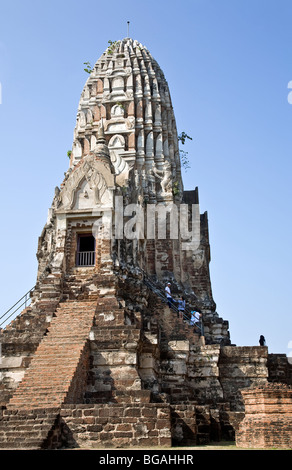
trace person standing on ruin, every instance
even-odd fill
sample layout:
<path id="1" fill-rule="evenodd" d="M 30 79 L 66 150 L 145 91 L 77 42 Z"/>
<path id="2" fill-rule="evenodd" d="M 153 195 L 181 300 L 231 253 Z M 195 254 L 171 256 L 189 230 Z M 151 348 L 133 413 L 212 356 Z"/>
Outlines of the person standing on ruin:
<path id="1" fill-rule="evenodd" d="M 185 300 L 183 296 L 178 300 L 178 317 L 182 319 L 183 319 L 185 308 Z"/>
<path id="2" fill-rule="evenodd" d="M 170 309 L 174 301 L 171 294 L 171 290 L 170 288 L 171 284 L 172 283 L 168 282 L 165 288 L 165 291 L 167 299 L 168 307 L 169 305 Z"/>
<path id="3" fill-rule="evenodd" d="M 194 333 L 200 331 L 201 327 L 201 319 L 202 315 L 200 311 L 195 310 L 191 312 L 191 314 L 190 325 L 194 326 Z"/>

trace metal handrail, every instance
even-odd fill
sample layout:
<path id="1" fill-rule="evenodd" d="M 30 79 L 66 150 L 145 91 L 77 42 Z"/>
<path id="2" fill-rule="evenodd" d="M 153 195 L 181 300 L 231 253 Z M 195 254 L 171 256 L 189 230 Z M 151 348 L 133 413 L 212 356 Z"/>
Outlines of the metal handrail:
<path id="1" fill-rule="evenodd" d="M 158 280 L 154 283 L 145 272 L 140 268 L 142 272 L 143 276 L 144 283 L 157 295 L 162 299 L 164 303 L 168 303 L 168 301 L 167 297 L 163 288 Z M 183 319 L 191 325 L 190 321 L 192 312 L 193 311 L 186 307 L 185 308 L 183 312 Z M 201 320 L 195 324 L 197 325 L 192 325 L 192 326 L 196 326 L 199 330 L 201 335 L 203 336 L 204 335 L 203 326 L 202 320 Z M 171 303 L 171 307 L 169 307 L 175 311 L 175 312 L 179 313 L 181 312 L 175 304 L 175 301 Z M 156 287 L 158 283 L 159 287 Z"/>
<path id="2" fill-rule="evenodd" d="M 33 291 L 35 288 L 35 286 L 27 292 L 11 307 L 0 317 L 0 320 L 5 319 L 0 323 L 0 327 L 10 318 L 22 307 L 25 306 L 25 309 L 30 299 L 30 295 Z M 9 314 L 10 311 L 15 308 L 12 313 Z M 21 302 L 23 302 L 19 305 L 17 305 Z M 15 318 L 18 316 L 17 314 Z M 17 307 L 17 308 L 14 307 L 18 306 Z M 23 300 L 24 298 L 24 302 Z"/>

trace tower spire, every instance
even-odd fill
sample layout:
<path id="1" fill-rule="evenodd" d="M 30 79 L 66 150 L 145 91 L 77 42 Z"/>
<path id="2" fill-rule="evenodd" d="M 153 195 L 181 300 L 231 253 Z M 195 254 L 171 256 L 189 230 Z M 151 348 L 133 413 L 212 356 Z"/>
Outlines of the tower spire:
<path id="1" fill-rule="evenodd" d="M 127 37 L 129 38 L 130 37 L 129 34 L 129 27 L 130 21 L 127 21 Z"/>

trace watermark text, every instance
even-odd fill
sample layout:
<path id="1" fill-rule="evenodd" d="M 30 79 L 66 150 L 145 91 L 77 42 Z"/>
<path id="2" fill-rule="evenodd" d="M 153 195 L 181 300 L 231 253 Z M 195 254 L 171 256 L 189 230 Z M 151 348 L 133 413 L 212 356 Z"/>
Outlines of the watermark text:
<path id="1" fill-rule="evenodd" d="M 102 211 L 102 217 L 97 219 L 93 226 L 93 234 L 96 238 L 122 240 L 122 239 L 133 240 L 139 240 L 168 239 L 175 240 L 180 239 L 182 243 L 182 250 L 197 250 L 200 244 L 200 215 L 199 204 L 183 204 L 165 203 L 147 204 L 144 206 L 134 203 L 124 205 L 123 196 L 115 196 L 114 206 L 114 210 L 110 209 Z"/>

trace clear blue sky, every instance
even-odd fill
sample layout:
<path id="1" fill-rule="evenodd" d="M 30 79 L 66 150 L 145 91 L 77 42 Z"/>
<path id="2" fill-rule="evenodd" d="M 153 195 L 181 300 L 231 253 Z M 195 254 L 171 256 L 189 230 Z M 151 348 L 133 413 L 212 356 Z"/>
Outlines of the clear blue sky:
<path id="1" fill-rule="evenodd" d="M 213 293 L 219 315 L 229 322 L 232 342 L 240 346 L 258 345 L 259 334 L 265 334 L 270 352 L 290 354 L 288 344 L 292 339 L 291 311 L 291 240 L 292 236 L 291 195 L 292 106 L 288 101 L 288 84 L 292 77 L 292 2 L 288 0 L 190 0 L 100 1 L 52 0 L 48 2 L 28 0 L 0 0 L 0 80 L 2 87 L 2 101 L 0 105 L 1 207 L 0 245 L 1 249 L 1 312 L 5 310 L 35 284 L 37 268 L 36 252 L 38 238 L 46 221 L 47 211 L 52 202 L 55 186 L 59 185 L 68 166 L 67 150 L 71 149 L 78 103 L 87 75 L 83 70 L 83 62 L 90 61 L 93 65 L 106 48 L 109 40 L 117 40 L 127 36 L 127 21 L 130 21 L 130 36 L 145 45 L 163 69 L 170 88 L 178 130 L 187 132 L 194 139 L 186 144 L 192 166 L 184 175 L 185 190 L 199 186 L 201 212 L 208 211 L 212 261 L 210 265 Z"/>

